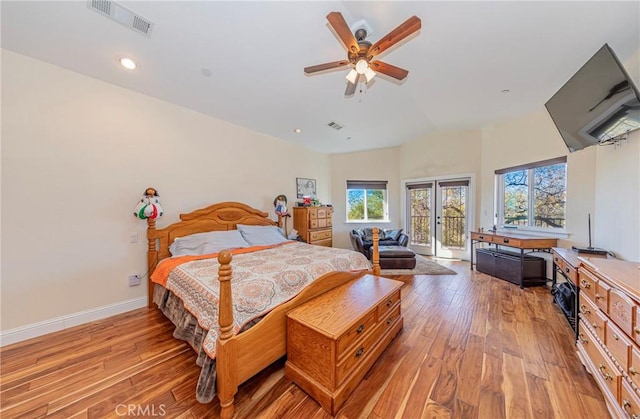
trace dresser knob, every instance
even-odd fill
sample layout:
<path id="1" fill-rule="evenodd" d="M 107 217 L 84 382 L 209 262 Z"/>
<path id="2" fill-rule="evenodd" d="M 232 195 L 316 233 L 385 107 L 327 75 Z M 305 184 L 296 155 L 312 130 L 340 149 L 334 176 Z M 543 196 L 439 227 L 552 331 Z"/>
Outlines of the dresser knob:
<path id="1" fill-rule="evenodd" d="M 597 292 L 595 295 L 596 300 L 599 299 L 600 299 L 604 297 L 600 296 Z"/>
<path id="2" fill-rule="evenodd" d="M 388 326 L 390 323 L 391 325 L 392 320 L 392 319 L 393 318 L 389 317 L 386 322 Z"/>
<path id="3" fill-rule="evenodd" d="M 608 373 L 606 373 L 606 367 L 604 363 L 601 363 L 599 367 L 599 369 L 602 375 L 605 380 L 613 380 L 612 376 Z"/>
<path id="4" fill-rule="evenodd" d="M 357 328 L 356 332 L 359 334 L 363 331 L 365 327 L 364 324 L 362 324 Z"/>
<path id="5" fill-rule="evenodd" d="M 631 404 L 629 400 L 625 399 L 624 398 L 622 405 L 623 408 L 626 408 L 631 407 Z"/>
<path id="6" fill-rule="evenodd" d="M 584 344 L 588 343 L 588 340 L 585 339 L 583 334 L 581 332 L 578 336 L 578 340 L 582 343 Z"/>
<path id="7" fill-rule="evenodd" d="M 614 341 L 615 340 L 619 340 L 619 336 L 618 336 L 615 334 L 613 334 Z"/>
<path id="8" fill-rule="evenodd" d="M 386 302 L 386 306 L 389 307 L 391 306 L 393 302 L 391 301 L 393 300 L 389 300 Z"/>
<path id="9" fill-rule="evenodd" d="M 584 314 L 589 314 L 591 313 L 590 310 L 587 309 L 586 305 L 582 304 L 580 306 L 580 311 Z"/>
<path id="10" fill-rule="evenodd" d="M 595 323 L 592 323 L 592 327 L 595 329 L 597 329 L 599 327 L 597 323 L 593 322 Z"/>
<path id="11" fill-rule="evenodd" d="M 639 326 L 635 326 L 634 328 L 634 332 L 637 334 L 640 334 L 640 328 Z"/>
<path id="12" fill-rule="evenodd" d="M 565 268 L 565 272 L 568 273 L 570 272 L 570 270 L 567 266 L 567 268 Z"/>
<path id="13" fill-rule="evenodd" d="M 364 352 L 364 347 L 361 347 L 356 351 L 355 356 L 358 357 L 362 356 Z"/>
<path id="14" fill-rule="evenodd" d="M 581 284 L 583 288 L 587 289 L 590 288 L 590 283 L 582 279 L 581 281 L 580 279 L 580 284 Z"/>
<path id="15" fill-rule="evenodd" d="M 637 373 L 637 372 L 633 366 L 630 366 L 628 372 L 629 370 L 629 374 L 634 375 L 638 374 Z"/>

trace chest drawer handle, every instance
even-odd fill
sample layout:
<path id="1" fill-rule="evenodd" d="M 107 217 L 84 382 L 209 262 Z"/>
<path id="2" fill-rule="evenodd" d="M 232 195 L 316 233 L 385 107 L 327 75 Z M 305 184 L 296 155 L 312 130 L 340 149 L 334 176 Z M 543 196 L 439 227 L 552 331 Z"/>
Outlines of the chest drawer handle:
<path id="1" fill-rule="evenodd" d="M 585 344 L 588 343 L 588 340 L 584 338 L 584 336 L 581 332 L 578 337 L 578 339 L 581 343 Z"/>
<path id="2" fill-rule="evenodd" d="M 631 407 L 631 404 L 629 400 L 625 399 L 623 399 L 623 403 L 622 404 L 623 408 L 626 408 L 624 409 Z"/>
<path id="3" fill-rule="evenodd" d="M 629 371 L 629 374 L 634 375 L 638 374 L 637 373 L 637 372 L 633 366 L 631 366 L 628 371 Z"/>
<path id="4" fill-rule="evenodd" d="M 565 268 L 565 272 L 568 273 L 570 272 L 570 270 L 567 266 L 567 268 Z"/>
<path id="5" fill-rule="evenodd" d="M 618 336 L 615 334 L 613 334 L 614 341 L 615 340 L 619 340 L 619 336 Z"/>
<path id="6" fill-rule="evenodd" d="M 391 324 L 392 320 L 392 319 L 393 318 L 389 317 L 386 322 L 387 325 Z"/>
<path id="7" fill-rule="evenodd" d="M 634 332 L 637 334 L 640 334 L 640 328 L 639 326 L 635 326 L 634 328 Z"/>
<path id="8" fill-rule="evenodd" d="M 596 293 L 595 295 L 595 299 L 597 300 L 603 298 L 603 297 L 599 295 L 601 294 Z"/>
<path id="9" fill-rule="evenodd" d="M 361 331 L 363 331 L 365 327 L 364 324 L 362 324 L 357 328 L 356 332 L 359 334 L 363 332 Z"/>
<path id="10" fill-rule="evenodd" d="M 364 352 L 364 347 L 361 347 L 356 351 L 355 356 L 358 357 L 362 356 Z"/>
<path id="11" fill-rule="evenodd" d="M 592 322 L 592 326 L 595 330 L 596 329 L 600 326 L 598 324 L 594 322 L 593 324 Z"/>
<path id="12" fill-rule="evenodd" d="M 580 283 L 582 286 L 582 287 L 586 289 L 590 288 L 591 284 L 590 283 L 583 279 L 582 280 L 581 278 Z"/>
<path id="13" fill-rule="evenodd" d="M 591 313 L 590 310 L 587 309 L 586 305 L 582 304 L 581 303 L 580 308 L 581 313 L 585 314 L 589 314 Z"/>
<path id="14" fill-rule="evenodd" d="M 393 302 L 392 300 L 388 300 L 386 303 L 386 306 L 389 307 L 391 306 Z"/>
<path id="15" fill-rule="evenodd" d="M 509 243 L 509 239 L 506 238 L 504 239 L 503 240 L 504 243 Z"/>
<path id="16" fill-rule="evenodd" d="M 601 363 L 599 367 L 599 369 L 602 375 L 605 380 L 613 380 L 612 376 L 608 373 L 606 373 L 606 367 L 604 363 Z"/>

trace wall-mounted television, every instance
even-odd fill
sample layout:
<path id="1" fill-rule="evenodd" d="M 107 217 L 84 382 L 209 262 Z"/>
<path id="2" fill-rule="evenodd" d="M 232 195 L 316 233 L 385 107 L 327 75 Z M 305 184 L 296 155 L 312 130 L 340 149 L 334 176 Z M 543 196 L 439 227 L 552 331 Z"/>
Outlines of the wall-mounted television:
<path id="1" fill-rule="evenodd" d="M 574 152 L 593 145 L 611 143 L 625 133 L 640 128 L 640 93 L 611 48 L 606 43 L 547 102 L 545 106 L 570 152 Z"/>

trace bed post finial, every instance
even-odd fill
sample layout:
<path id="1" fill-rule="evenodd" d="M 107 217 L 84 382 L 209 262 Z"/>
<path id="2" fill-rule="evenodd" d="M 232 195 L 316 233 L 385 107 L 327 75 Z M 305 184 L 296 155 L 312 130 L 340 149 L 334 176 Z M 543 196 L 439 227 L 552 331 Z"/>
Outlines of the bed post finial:
<path id="1" fill-rule="evenodd" d="M 218 261 L 220 265 L 218 271 L 220 287 L 220 301 L 219 324 L 220 340 L 228 340 L 232 335 L 233 314 L 232 307 L 232 298 L 231 285 L 232 269 L 230 264 L 232 257 L 230 250 L 222 250 L 218 256 Z"/>
<path id="2" fill-rule="evenodd" d="M 378 276 L 380 275 L 379 252 L 379 231 L 378 227 L 373 227 L 373 252 L 372 256 L 373 272 L 374 275 Z"/>
<path id="3" fill-rule="evenodd" d="M 235 341 L 231 339 L 233 336 L 233 313 L 231 283 L 232 275 L 231 261 L 232 255 L 230 250 L 222 250 L 218 255 L 218 261 L 220 265 L 218 272 L 218 279 L 220 284 L 219 317 L 219 334 L 217 342 L 216 359 L 216 367 L 218 392 L 221 408 L 221 418 L 232 418 L 234 410 L 234 397 L 237 391 L 237 373 Z"/>

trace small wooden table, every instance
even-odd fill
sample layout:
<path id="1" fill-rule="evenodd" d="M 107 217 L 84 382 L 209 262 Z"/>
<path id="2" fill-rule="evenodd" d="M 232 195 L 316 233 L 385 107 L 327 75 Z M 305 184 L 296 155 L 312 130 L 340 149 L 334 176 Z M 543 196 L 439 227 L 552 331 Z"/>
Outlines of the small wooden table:
<path id="1" fill-rule="evenodd" d="M 471 232 L 471 243 L 470 268 L 473 269 L 474 263 L 474 248 L 475 244 L 481 242 L 494 244 L 496 249 L 499 250 L 499 246 L 505 246 L 520 249 L 520 273 L 519 284 L 520 288 L 524 288 L 524 260 L 525 250 L 534 251 L 541 251 L 550 252 L 551 248 L 557 246 L 557 238 L 528 236 L 515 234 L 508 234 L 488 232 Z"/>

